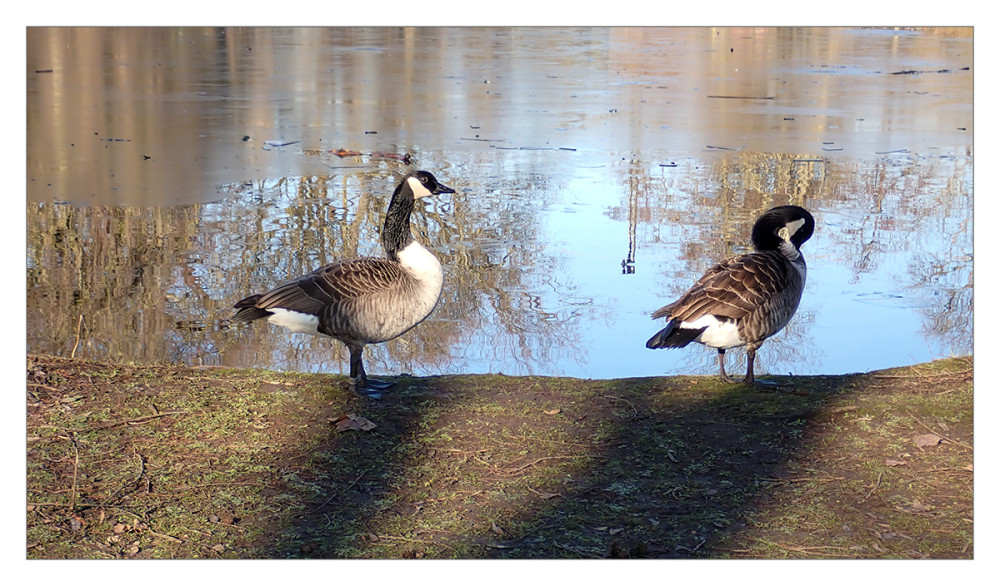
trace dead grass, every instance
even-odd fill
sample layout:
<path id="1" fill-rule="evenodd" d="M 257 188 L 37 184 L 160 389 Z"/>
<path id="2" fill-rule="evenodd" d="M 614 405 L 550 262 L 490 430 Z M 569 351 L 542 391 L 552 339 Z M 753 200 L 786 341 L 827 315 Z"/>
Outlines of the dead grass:
<path id="1" fill-rule="evenodd" d="M 765 392 L 704 377 L 598 380 L 490 375 L 398 378 L 398 386 L 379 403 L 354 397 L 339 376 L 99 363 L 46 356 L 27 357 L 27 558 L 36 558 L 834 558 L 973 558 L 973 486 L 972 357 L 958 358 L 905 368 L 851 376 L 787 378 L 780 392 Z M 342 414 L 355 414 L 378 425 L 370 431 L 338 431 L 334 421 Z"/>

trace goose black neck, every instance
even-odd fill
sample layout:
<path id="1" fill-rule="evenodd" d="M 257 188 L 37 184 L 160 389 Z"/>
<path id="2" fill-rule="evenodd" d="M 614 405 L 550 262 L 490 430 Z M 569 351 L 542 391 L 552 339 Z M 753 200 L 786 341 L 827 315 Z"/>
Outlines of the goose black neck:
<path id="1" fill-rule="evenodd" d="M 404 180 L 395 191 L 386 215 L 381 237 L 383 247 L 388 258 L 398 261 L 398 252 L 413 240 L 410 230 L 410 218 L 414 205 L 414 199 L 411 191 Z"/>

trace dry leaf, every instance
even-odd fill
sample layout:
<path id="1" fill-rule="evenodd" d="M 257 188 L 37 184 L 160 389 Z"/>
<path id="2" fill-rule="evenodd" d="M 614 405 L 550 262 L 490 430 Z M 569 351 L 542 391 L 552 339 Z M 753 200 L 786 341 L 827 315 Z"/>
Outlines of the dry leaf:
<path id="1" fill-rule="evenodd" d="M 376 428 L 377 425 L 363 417 L 353 414 L 344 414 L 330 421 L 336 425 L 337 430 L 341 432 L 353 430 L 369 431 Z"/>
<path id="2" fill-rule="evenodd" d="M 928 505 L 925 505 L 918 500 L 914 500 L 910 506 L 895 507 L 900 511 L 920 513 L 928 512 L 932 510 L 932 506 Z"/>
<path id="3" fill-rule="evenodd" d="M 890 467 L 903 466 L 907 465 L 906 461 L 900 460 L 890 459 L 886 459 L 885 465 Z"/>
<path id="4" fill-rule="evenodd" d="M 918 447 L 926 447 L 938 445 L 942 440 L 941 436 L 931 433 L 915 436 L 913 439 L 915 443 Z"/>
<path id="5" fill-rule="evenodd" d="M 559 413 L 562 411 L 559 409 L 553 409 L 555 410 L 547 411 L 549 410 L 543 412 L 546 414 L 549 415 L 554 415 Z"/>

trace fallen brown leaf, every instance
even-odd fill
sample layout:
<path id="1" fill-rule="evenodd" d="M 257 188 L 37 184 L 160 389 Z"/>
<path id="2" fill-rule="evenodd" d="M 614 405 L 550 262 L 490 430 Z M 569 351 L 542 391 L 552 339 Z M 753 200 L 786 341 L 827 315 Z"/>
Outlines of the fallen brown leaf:
<path id="1" fill-rule="evenodd" d="M 942 441 L 941 437 L 932 433 L 931 433 L 914 436 L 913 440 L 918 447 L 925 447 L 936 446 Z"/>
<path id="2" fill-rule="evenodd" d="M 918 500 L 914 500 L 911 505 L 905 506 L 897 506 L 896 509 L 901 511 L 919 513 L 930 512 L 933 508 L 929 505 L 925 505 Z"/>
<path id="3" fill-rule="evenodd" d="M 335 424 L 338 431 L 341 432 L 352 430 L 369 431 L 376 428 L 377 425 L 363 417 L 353 414 L 343 414 L 338 417 L 330 421 Z"/>

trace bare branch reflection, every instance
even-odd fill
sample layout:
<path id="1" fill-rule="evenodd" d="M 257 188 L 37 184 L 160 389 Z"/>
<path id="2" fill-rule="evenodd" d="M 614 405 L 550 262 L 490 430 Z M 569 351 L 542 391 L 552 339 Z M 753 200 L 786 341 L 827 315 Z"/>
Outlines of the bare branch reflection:
<path id="1" fill-rule="evenodd" d="M 395 174 L 376 172 L 345 177 L 282 178 L 274 181 L 227 186 L 230 197 L 217 203 L 161 209 L 112 208 L 38 204 L 29 210 L 29 345 L 34 351 L 67 354 L 75 341 L 78 316 L 84 315 L 82 355 L 99 359 L 190 362 L 197 364 L 256 365 L 286 369 L 343 372 L 341 347 L 327 340 L 299 336 L 271 327 L 226 329 L 232 302 L 246 291 L 261 289 L 338 259 L 379 253 L 377 232 L 383 221 L 388 198 L 377 194 L 390 193 Z M 545 253 L 532 215 L 542 206 L 541 183 L 527 186 L 512 181 L 495 183 L 488 192 L 430 202 L 414 214 L 414 228 L 446 266 L 446 284 L 439 307 L 426 322 L 399 339 L 370 349 L 373 369 L 427 373 L 460 371 L 468 361 L 491 363 L 506 369 L 517 363 L 520 373 L 557 370 L 559 362 L 581 354 L 571 341 L 589 300 L 555 304 L 551 300 L 572 298 L 571 290 L 545 269 L 559 264 Z"/>
<path id="2" fill-rule="evenodd" d="M 712 351 L 645 356 L 649 312 L 682 292 L 713 263 L 748 250 L 750 228 L 757 215 L 774 204 L 797 204 L 812 210 L 820 225 L 805 251 L 811 273 L 797 317 L 759 352 L 762 370 L 805 372 L 852 371 L 851 339 L 887 320 L 906 330 L 907 348 L 878 351 L 901 361 L 940 352 L 971 352 L 972 290 L 972 28 L 868 31 L 833 28 L 345 28 L 29 27 L 27 97 L 28 351 L 111 359 L 344 372 L 340 345 L 268 327 L 225 329 L 235 299 L 341 258 L 380 254 L 378 233 L 401 162 L 365 156 L 338 158 L 334 150 L 405 153 L 461 191 L 451 197 L 421 202 L 413 218 L 419 236 L 442 261 L 446 278 L 443 296 L 431 319 L 401 338 L 369 348 L 368 362 L 379 371 L 423 374 L 488 371 L 612 377 L 669 372 L 715 372 Z M 893 76 L 896 64 L 939 63 L 934 74 Z M 857 317 L 854 331 L 843 331 L 846 317 Z M 263 149 L 271 138 L 288 146 Z"/>

